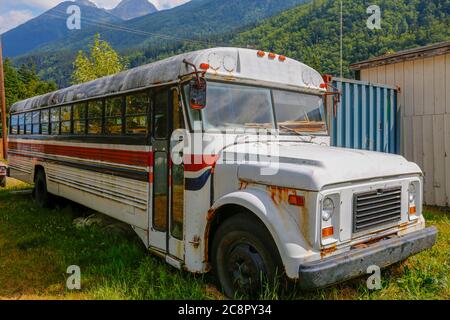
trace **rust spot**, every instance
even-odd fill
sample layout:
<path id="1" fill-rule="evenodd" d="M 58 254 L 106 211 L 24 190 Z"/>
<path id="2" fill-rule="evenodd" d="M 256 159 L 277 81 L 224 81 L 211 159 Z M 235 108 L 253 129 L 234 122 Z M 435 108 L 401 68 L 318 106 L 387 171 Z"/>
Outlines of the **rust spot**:
<path id="1" fill-rule="evenodd" d="M 204 261 L 206 264 L 209 260 L 209 235 L 210 232 L 211 222 L 213 219 L 216 212 L 216 210 L 212 208 L 208 211 L 206 218 L 207 222 L 207 224 L 205 229 L 204 242 Z"/>
<path id="2" fill-rule="evenodd" d="M 197 234 L 196 237 L 195 235 L 192 241 L 190 241 L 190 242 L 196 250 L 199 247 L 201 239 Z"/>
<path id="3" fill-rule="evenodd" d="M 213 218 L 215 214 L 215 212 L 216 210 L 212 208 L 208 211 L 207 216 L 207 221 L 211 221 Z"/>
<path id="4" fill-rule="evenodd" d="M 312 246 L 310 239 L 310 231 L 309 218 L 309 214 L 310 214 L 308 206 L 309 202 L 308 203 L 309 193 L 305 192 L 303 195 L 305 200 L 304 202 L 304 206 L 299 208 L 300 212 L 300 222 L 301 233 L 303 234 L 304 238 L 309 245 L 311 248 Z"/>
<path id="5" fill-rule="evenodd" d="M 288 188 L 272 186 L 268 186 L 269 190 L 271 194 L 271 198 L 274 203 L 277 207 L 283 202 L 287 202 L 288 200 L 289 192 L 290 190 Z"/>
<path id="6" fill-rule="evenodd" d="M 241 190 L 246 189 L 248 185 L 248 182 L 241 180 L 240 179 L 240 183 L 239 190 Z"/>
<path id="7" fill-rule="evenodd" d="M 335 244 L 333 244 L 330 248 L 322 249 L 321 253 L 321 257 L 323 258 L 331 254 L 337 250 L 337 245 Z"/>

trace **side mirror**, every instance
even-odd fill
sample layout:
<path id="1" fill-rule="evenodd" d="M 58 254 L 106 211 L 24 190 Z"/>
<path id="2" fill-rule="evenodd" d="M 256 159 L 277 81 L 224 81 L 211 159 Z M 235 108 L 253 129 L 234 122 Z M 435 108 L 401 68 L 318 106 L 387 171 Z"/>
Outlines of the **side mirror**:
<path id="1" fill-rule="evenodd" d="M 190 83 L 190 106 L 191 108 L 196 110 L 200 110 L 206 107 L 206 101 L 207 85 L 206 80 L 202 78 L 197 78 L 199 79 L 193 79 Z"/>

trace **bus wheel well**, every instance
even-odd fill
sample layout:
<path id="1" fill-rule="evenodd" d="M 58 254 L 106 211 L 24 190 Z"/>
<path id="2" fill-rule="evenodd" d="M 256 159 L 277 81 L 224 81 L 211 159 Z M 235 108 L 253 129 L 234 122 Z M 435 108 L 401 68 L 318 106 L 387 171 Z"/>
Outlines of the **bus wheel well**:
<path id="1" fill-rule="evenodd" d="M 34 181 L 35 183 L 37 175 L 41 170 L 45 175 L 45 170 L 43 166 L 41 165 L 36 165 L 34 169 L 33 183 Z"/>
<path id="2" fill-rule="evenodd" d="M 218 229 L 225 221 L 238 214 L 244 214 L 248 215 L 248 218 L 260 223 L 262 227 L 263 227 L 270 233 L 267 229 L 263 222 L 260 220 L 258 216 L 248 209 L 239 205 L 229 204 L 221 207 L 213 211 L 210 211 L 209 218 L 212 214 L 212 218 L 208 219 L 208 223 L 206 231 L 206 235 L 205 239 L 207 242 L 205 247 L 206 251 L 205 257 L 209 263 L 211 260 L 211 252 L 213 240 L 216 233 Z"/>

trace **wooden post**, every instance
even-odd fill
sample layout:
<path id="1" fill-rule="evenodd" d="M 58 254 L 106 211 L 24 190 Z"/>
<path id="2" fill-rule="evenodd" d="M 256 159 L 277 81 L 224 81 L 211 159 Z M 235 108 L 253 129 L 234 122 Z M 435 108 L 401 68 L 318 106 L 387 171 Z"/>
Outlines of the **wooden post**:
<path id="1" fill-rule="evenodd" d="M 7 148 L 8 144 L 7 139 L 7 124 L 6 101 L 5 93 L 4 80 L 3 61 L 2 50 L 2 40 L 0 35 L 0 95 L 1 115 L 2 127 L 3 149 L 3 155 L 4 159 L 7 159 Z"/>

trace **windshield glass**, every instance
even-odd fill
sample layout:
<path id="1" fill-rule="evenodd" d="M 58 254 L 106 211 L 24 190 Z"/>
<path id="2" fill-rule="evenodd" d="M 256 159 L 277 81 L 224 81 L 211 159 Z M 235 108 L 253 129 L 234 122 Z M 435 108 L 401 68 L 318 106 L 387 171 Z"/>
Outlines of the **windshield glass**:
<path id="1" fill-rule="evenodd" d="M 207 91 L 207 107 L 203 109 L 202 118 L 205 130 L 216 129 L 221 129 L 245 127 L 262 127 L 270 129 L 274 129 L 274 122 L 270 90 L 262 88 L 252 87 L 247 86 L 216 83 L 209 83 Z"/>
<path id="2" fill-rule="evenodd" d="M 195 121 L 202 121 L 204 131 L 219 130 L 223 131 L 230 128 L 258 128 L 273 129 L 278 128 L 282 131 L 289 132 L 295 131 L 302 132 L 321 132 L 326 131 L 323 102 L 322 97 L 314 95 L 288 91 L 234 84 L 214 82 L 208 82 L 207 93 L 207 103 L 205 108 L 201 110 L 194 110 L 188 107 L 192 128 Z M 185 95 L 189 98 L 189 86 L 185 86 Z"/>
<path id="3" fill-rule="evenodd" d="M 294 92 L 277 90 L 273 90 L 274 101 L 277 124 L 280 129 L 287 128 L 302 132 L 320 132 L 326 130 L 323 102 L 322 98 L 318 96 L 305 94 Z"/>

